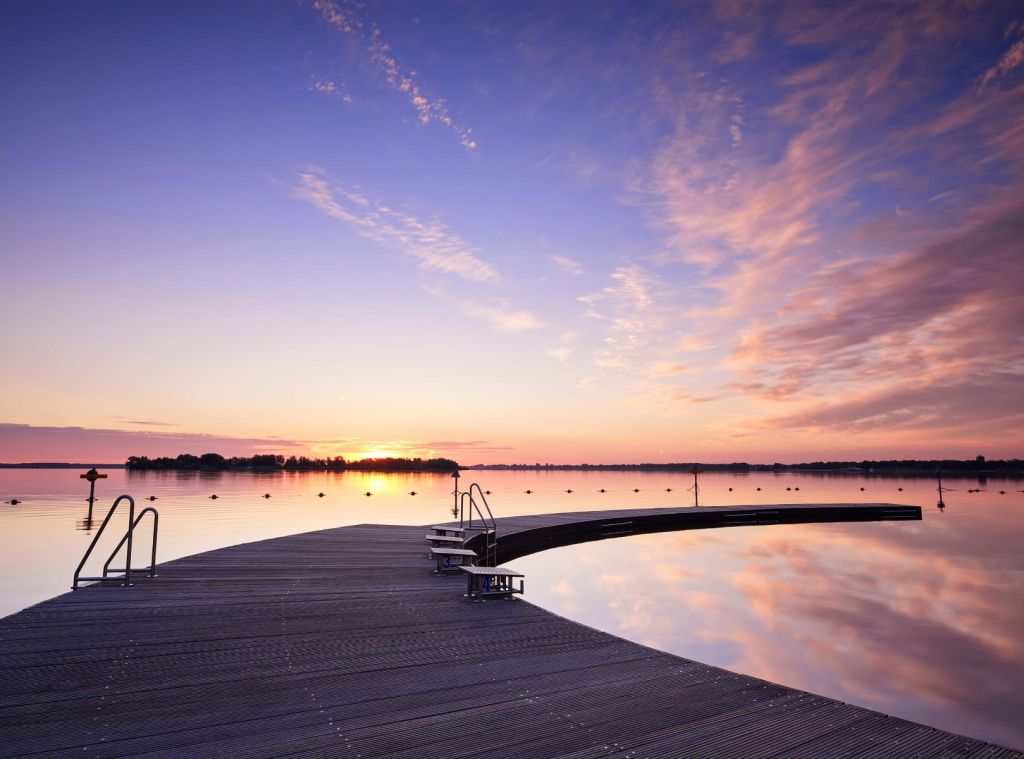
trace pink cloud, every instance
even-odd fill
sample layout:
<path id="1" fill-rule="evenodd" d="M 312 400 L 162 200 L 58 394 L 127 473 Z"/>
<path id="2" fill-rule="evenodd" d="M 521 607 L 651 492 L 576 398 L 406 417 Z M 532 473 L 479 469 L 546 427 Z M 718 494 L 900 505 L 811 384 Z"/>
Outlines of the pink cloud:
<path id="1" fill-rule="evenodd" d="M 737 368 L 757 381 L 756 391 L 774 397 L 823 395 L 828 387 L 849 389 L 829 400 L 772 421 L 781 426 L 811 426 L 829 428 L 896 428 L 908 426 L 966 429 L 980 425 L 1008 426 L 1023 413 L 1018 400 L 1024 392 L 1024 347 L 1019 338 L 1024 316 L 1024 301 L 1019 296 L 1019 283 L 1024 281 L 1024 259 L 1019 252 L 1024 230 L 1024 204 L 1005 209 L 942 240 L 882 261 L 868 261 L 821 273 L 808 284 L 801 303 L 776 318 L 764 318 L 747 332 L 733 356 Z"/>
<path id="2" fill-rule="evenodd" d="M 0 423 L 0 461 L 11 463 L 50 461 L 68 461 L 96 463 L 122 463 L 129 455 L 164 456 L 175 456 L 181 453 L 217 452 L 227 456 L 261 453 L 305 453 L 308 449 L 306 443 L 276 437 L 246 438 L 194 433 L 103 429 L 76 427 L 51 427 L 22 424 Z"/>
<path id="3" fill-rule="evenodd" d="M 1014 290 L 1024 278 L 1024 257 L 1020 256 L 1024 210 L 1019 204 L 1024 147 L 1024 85 L 992 87 L 979 94 L 969 81 L 958 94 L 941 90 L 938 72 L 955 64 L 955 44 L 964 35 L 979 35 L 997 15 L 990 8 L 979 15 L 954 6 L 851 3 L 840 9 L 783 4 L 774 30 L 787 44 L 822 52 L 822 59 L 783 73 L 776 80 L 781 95 L 756 118 L 745 117 L 742 144 L 728 136 L 728 127 L 744 104 L 743 94 L 726 80 L 695 79 L 674 133 L 653 160 L 650 185 L 673 259 L 706 272 L 719 296 L 674 322 L 679 330 L 710 335 L 711 343 L 733 347 L 722 366 L 736 375 L 730 390 L 746 395 L 755 415 L 734 424 L 738 434 L 791 429 L 800 433 L 867 432 L 909 436 L 915 431 L 938 430 L 963 440 L 993 438 L 1008 446 L 1020 443 L 1018 399 L 1024 392 L 1024 351 L 1019 338 L 1024 302 Z M 749 24 L 752 13 L 728 2 L 717 8 L 723 23 Z M 1000 61 L 999 77 L 1017 70 L 1012 44 Z M 880 197 L 894 199 L 882 212 Z"/>

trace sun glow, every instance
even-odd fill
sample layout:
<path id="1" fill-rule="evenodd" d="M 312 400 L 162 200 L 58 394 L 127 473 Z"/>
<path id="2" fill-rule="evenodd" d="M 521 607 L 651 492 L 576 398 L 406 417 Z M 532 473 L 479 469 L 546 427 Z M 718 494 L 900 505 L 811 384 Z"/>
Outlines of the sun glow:
<path id="1" fill-rule="evenodd" d="M 386 448 L 377 447 L 364 451 L 361 457 L 366 458 L 393 458 L 400 456 L 395 452 Z"/>
<path id="2" fill-rule="evenodd" d="M 363 481 L 367 488 L 367 492 L 379 495 L 387 494 L 395 489 L 397 484 L 395 478 L 380 474 L 372 474 L 365 477 Z"/>

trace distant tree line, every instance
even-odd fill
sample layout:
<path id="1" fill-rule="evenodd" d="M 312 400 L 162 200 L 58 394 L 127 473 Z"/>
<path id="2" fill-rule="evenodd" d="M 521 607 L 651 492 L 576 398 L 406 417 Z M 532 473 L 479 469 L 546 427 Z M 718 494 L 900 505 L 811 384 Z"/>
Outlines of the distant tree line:
<path id="1" fill-rule="evenodd" d="M 1019 459 L 999 460 L 987 460 L 984 456 L 980 455 L 973 459 L 963 460 L 867 460 L 856 462 L 814 462 L 789 465 L 784 468 L 800 471 L 829 471 L 858 470 L 862 472 L 888 473 L 892 472 L 930 474 L 937 472 L 1016 475 L 1024 472 L 1024 461 Z"/>
<path id="2" fill-rule="evenodd" d="M 553 464 L 549 463 L 521 464 L 502 464 L 476 465 L 465 468 L 476 470 L 549 470 L 555 471 L 574 470 L 613 471 L 688 471 L 696 467 L 703 471 L 751 471 L 757 469 L 759 465 L 753 465 L 745 463 L 705 464 L 693 462 L 694 463 L 645 463 L 623 464 Z"/>
<path id="3" fill-rule="evenodd" d="M 545 470 L 560 471 L 564 470 L 603 471 L 654 471 L 687 472 L 695 468 L 705 472 L 722 471 L 726 472 L 807 471 L 860 474 L 873 473 L 933 474 L 937 472 L 1018 475 L 1024 474 L 1024 461 L 1019 459 L 1001 460 L 988 460 L 982 455 L 974 459 L 964 460 L 891 460 L 825 461 L 791 464 L 776 463 L 770 464 L 753 464 L 741 462 L 711 464 L 694 462 L 678 463 L 592 464 L 552 464 L 548 463 L 475 465 L 467 468 L 477 470 Z"/>
<path id="4" fill-rule="evenodd" d="M 176 457 L 163 457 L 129 456 L 124 466 L 130 470 L 200 470 L 207 471 L 240 470 L 339 471 L 421 472 L 447 472 L 459 469 L 459 464 L 453 460 L 444 458 L 371 458 L 348 462 L 342 457 L 316 458 L 262 454 L 246 457 L 225 457 L 217 453 L 205 453 L 198 456 L 191 454 L 181 454 Z"/>

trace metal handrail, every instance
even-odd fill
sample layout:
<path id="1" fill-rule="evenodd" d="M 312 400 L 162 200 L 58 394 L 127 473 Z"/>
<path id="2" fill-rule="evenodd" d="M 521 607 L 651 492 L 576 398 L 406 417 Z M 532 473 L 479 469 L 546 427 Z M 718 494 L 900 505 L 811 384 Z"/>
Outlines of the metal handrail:
<path id="1" fill-rule="evenodd" d="M 131 585 L 133 536 L 135 529 L 147 513 L 153 513 L 153 531 L 151 560 L 148 572 L 150 577 L 156 577 L 156 556 L 158 536 L 159 513 L 154 507 L 146 507 L 136 517 L 134 499 L 126 494 L 118 497 L 112 504 L 74 573 L 72 590 L 78 589 L 80 581 L 102 581 L 110 579 L 122 579 L 118 577 L 110 577 L 110 572 L 124 572 L 122 585 L 127 587 Z M 102 575 L 98 577 L 82 577 L 81 573 L 104 531 L 122 500 L 127 500 L 129 504 L 128 527 L 125 533 L 103 565 Z M 125 567 L 111 569 L 110 565 L 121 549 L 126 544 Z"/>
<path id="2" fill-rule="evenodd" d="M 131 551 L 130 544 L 132 533 L 147 513 L 153 513 L 153 526 L 151 560 L 148 572 L 150 577 L 156 577 L 156 557 L 158 534 L 159 513 L 154 507 L 145 507 L 138 515 L 131 524 L 129 529 L 114 549 L 103 566 L 103 576 L 106 577 L 110 571 L 123 571 L 118 568 L 111 570 L 109 566 L 125 542 L 129 541 L 128 560 L 124 570 L 127 576 L 131 571 L 130 555 Z"/>
<path id="3" fill-rule="evenodd" d="M 485 528 L 492 529 L 496 526 L 492 515 L 488 518 L 490 511 L 488 506 L 488 515 L 485 515 L 480 509 L 472 493 L 472 489 L 460 493 L 460 526 L 467 527 L 471 529 L 480 529 L 473 526 L 473 515 L 474 510 Z M 468 511 L 468 519 L 465 517 Z M 467 509 L 467 500 L 469 506 Z"/>
<path id="4" fill-rule="evenodd" d="M 490 520 L 490 526 L 495 527 L 496 526 L 494 518 L 484 493 L 478 483 L 471 483 L 468 493 L 470 493 L 471 499 L 475 501 L 472 494 L 475 488 L 487 511 L 488 516 Z M 478 507 L 477 509 L 478 513 L 480 513 Z M 481 512 L 481 520 L 483 516 Z"/>
<path id="5" fill-rule="evenodd" d="M 468 527 L 473 530 L 473 512 L 475 511 L 483 525 L 485 546 L 485 564 L 493 567 L 496 554 L 496 523 L 483 491 L 479 484 L 473 482 L 467 491 L 460 494 L 460 526 L 466 526 L 466 511 L 469 515 Z M 478 494 L 486 511 L 485 515 L 474 496 L 474 491 Z M 467 510 L 467 498 L 469 507 Z"/>
<path id="6" fill-rule="evenodd" d="M 121 501 L 127 499 L 129 503 L 129 523 L 127 555 L 126 567 L 130 570 L 131 560 L 131 529 L 134 518 L 134 510 L 135 506 L 134 499 L 130 496 L 125 494 L 118 497 L 113 503 L 75 571 L 73 581 L 72 590 L 77 590 L 82 569 L 95 547 L 104 530 Z M 128 586 L 130 582 L 130 571 L 125 573 L 124 586 Z"/>

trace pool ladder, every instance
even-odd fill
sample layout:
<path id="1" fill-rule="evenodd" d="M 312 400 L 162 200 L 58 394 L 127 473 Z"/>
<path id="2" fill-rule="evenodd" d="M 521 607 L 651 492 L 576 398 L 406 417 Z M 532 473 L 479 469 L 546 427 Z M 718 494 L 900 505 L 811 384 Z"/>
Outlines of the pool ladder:
<path id="1" fill-rule="evenodd" d="M 74 573 L 72 590 L 77 590 L 80 582 L 123 581 L 122 586 L 127 587 L 131 585 L 133 536 L 135 529 L 147 513 L 152 513 L 153 520 L 151 561 L 148 570 L 139 569 L 135 571 L 146 571 L 150 577 L 156 577 L 156 557 L 158 534 L 159 512 L 153 507 L 144 508 L 136 517 L 134 499 L 128 495 L 121 495 L 113 503 Z M 129 504 L 128 527 L 125 533 L 103 565 L 102 576 L 80 576 L 83 568 L 116 510 L 123 500 L 127 500 Z M 110 565 L 118 553 L 127 543 L 124 568 L 111 568 Z"/>
<path id="2" fill-rule="evenodd" d="M 484 553 L 480 558 L 483 566 L 495 566 L 497 542 L 496 524 L 483 491 L 477 483 L 472 483 L 467 491 L 460 494 L 460 526 L 466 530 L 480 532 L 484 538 Z M 479 517 L 479 522 L 474 525 L 474 512 Z"/>

